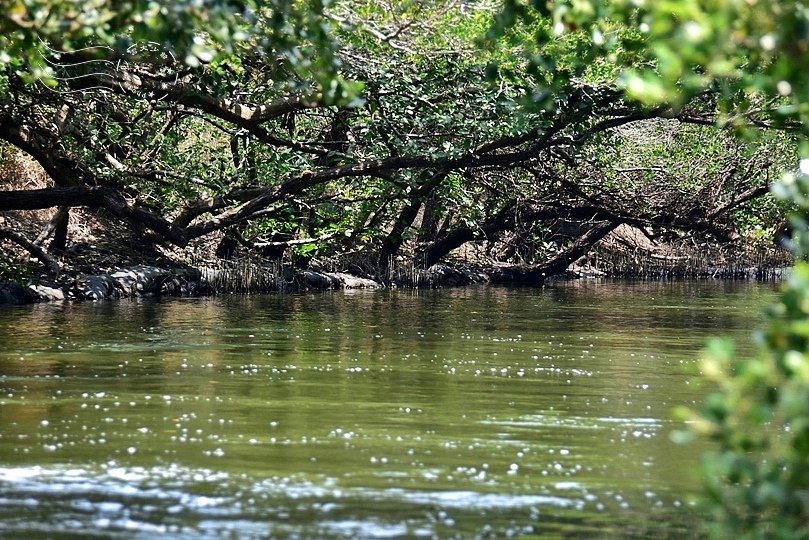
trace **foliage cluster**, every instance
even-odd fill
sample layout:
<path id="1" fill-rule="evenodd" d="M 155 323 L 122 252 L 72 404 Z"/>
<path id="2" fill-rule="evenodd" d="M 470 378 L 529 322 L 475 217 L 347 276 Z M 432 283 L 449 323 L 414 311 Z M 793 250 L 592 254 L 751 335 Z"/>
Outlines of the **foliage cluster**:
<path id="1" fill-rule="evenodd" d="M 703 470 L 709 506 L 714 515 L 708 529 L 717 537 L 764 538 L 806 538 L 809 533 L 809 407 L 809 265 L 806 261 L 809 244 L 809 174 L 788 175 L 777 187 L 779 196 L 791 202 L 798 208 L 792 219 L 794 233 L 791 246 L 798 258 L 778 302 L 768 311 L 768 326 L 762 334 L 762 353 L 751 360 L 734 355 L 732 342 L 717 340 L 709 346 L 703 366 L 705 374 L 717 384 L 718 391 L 710 395 L 702 415 L 695 423 L 698 432 L 707 433 L 718 442 L 718 450 L 705 456 Z"/>
<path id="2" fill-rule="evenodd" d="M 333 101 L 344 98 L 356 89 L 339 76 L 339 61 L 334 53 L 336 44 L 322 20 L 328 1 L 320 0 L 283 1 L 225 0 L 180 0 L 170 3 L 146 1 L 125 2 L 102 0 L 79 2 L 72 0 L 8 0 L 2 4 L 3 14 L 0 18 L 0 64 L 7 73 L 0 74 L 0 90 L 8 90 L 8 76 L 13 74 L 28 82 L 39 82 L 56 89 L 67 65 L 137 61 L 153 66 L 180 65 L 195 68 L 205 65 L 219 70 L 222 65 L 238 68 L 238 56 L 247 51 L 261 57 L 270 67 L 284 66 L 312 83 L 308 90 Z"/>
<path id="3" fill-rule="evenodd" d="M 809 67 L 809 57 L 805 54 L 809 40 L 809 9 L 803 1 L 687 0 L 672 2 L 656 2 L 641 0 L 587 0 L 537 1 L 508 0 L 499 23 L 492 30 L 491 37 L 499 37 L 515 20 L 532 20 L 538 17 L 552 21 L 538 28 L 529 41 L 532 50 L 565 35 L 576 36 L 580 43 L 574 61 L 560 68 L 552 58 L 530 56 L 532 64 L 556 87 L 584 74 L 590 65 L 606 60 L 619 68 L 619 82 L 629 95 L 651 105 L 662 103 L 681 104 L 706 91 L 717 91 L 725 120 L 743 127 L 757 123 L 748 115 L 739 113 L 762 105 L 761 100 L 779 105 L 769 110 L 762 108 L 768 120 L 784 124 L 791 122 L 807 126 L 809 92 L 802 80 Z"/>
<path id="4" fill-rule="evenodd" d="M 30 284 L 33 273 L 32 263 L 28 260 L 13 257 L 4 253 L 0 257 L 0 281 L 10 281 L 25 286 Z"/>

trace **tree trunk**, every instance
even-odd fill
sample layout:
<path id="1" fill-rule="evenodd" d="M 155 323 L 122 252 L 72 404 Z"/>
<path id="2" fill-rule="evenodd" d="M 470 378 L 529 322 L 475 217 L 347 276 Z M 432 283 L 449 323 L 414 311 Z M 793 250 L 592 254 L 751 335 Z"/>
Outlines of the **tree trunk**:
<path id="1" fill-rule="evenodd" d="M 15 210 L 30 210 L 45 209 L 60 206 L 72 207 L 76 206 L 99 207 L 104 205 L 104 194 L 109 191 L 115 191 L 111 188 L 76 186 L 74 187 L 59 187 L 30 190 L 0 191 L 0 211 Z"/>
<path id="2" fill-rule="evenodd" d="M 435 264 L 452 251 L 467 242 L 478 239 L 482 236 L 487 236 L 493 233 L 513 228 L 516 222 L 515 217 L 517 210 L 515 200 L 506 205 L 496 214 L 480 224 L 477 228 L 464 227 L 458 228 L 448 232 L 439 238 L 417 257 L 417 267 L 428 268 Z"/>
<path id="3" fill-rule="evenodd" d="M 492 282 L 526 284 L 530 285 L 542 283 L 546 278 L 563 273 L 571 264 L 586 254 L 594 245 L 618 226 L 618 222 L 602 222 L 596 224 L 584 234 L 575 240 L 571 246 L 541 264 L 527 267 L 513 267 L 500 269 L 492 278 Z"/>
<path id="4" fill-rule="evenodd" d="M 425 202 L 423 206 L 423 216 L 421 226 L 418 231 L 417 242 L 422 243 L 433 241 L 436 238 L 438 230 L 438 220 L 436 216 L 436 211 L 438 207 L 438 199 L 433 193 Z"/>
<path id="5" fill-rule="evenodd" d="M 421 206 L 421 200 L 425 197 L 431 195 L 434 191 L 449 174 L 448 170 L 440 170 L 432 174 L 430 178 L 411 192 L 394 224 L 393 228 L 383 241 L 378 258 L 378 266 L 380 270 L 386 269 L 393 258 L 398 252 L 404 242 L 404 232 L 415 220 Z"/>
<path id="6" fill-rule="evenodd" d="M 69 219 L 69 207 L 65 206 L 60 206 L 51 222 L 54 230 L 54 235 L 49 247 L 49 251 L 52 253 L 60 254 L 64 252 L 66 247 Z"/>
<path id="7" fill-rule="evenodd" d="M 391 261 L 398 252 L 405 240 L 404 235 L 405 230 L 411 225 L 417 216 L 419 209 L 419 205 L 413 201 L 407 201 L 398 216 L 391 231 L 385 238 L 380 249 L 378 259 L 378 267 L 380 272 L 385 271 L 389 266 Z"/>

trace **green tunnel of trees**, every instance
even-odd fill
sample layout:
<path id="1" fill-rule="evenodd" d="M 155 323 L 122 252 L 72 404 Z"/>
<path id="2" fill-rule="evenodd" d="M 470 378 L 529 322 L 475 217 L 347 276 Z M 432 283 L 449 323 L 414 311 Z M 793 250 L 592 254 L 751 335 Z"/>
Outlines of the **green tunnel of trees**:
<path id="1" fill-rule="evenodd" d="M 750 238 L 779 224 L 779 207 L 767 197 L 768 182 L 795 164 L 797 122 L 777 115 L 780 102 L 750 94 L 741 100 L 717 83 L 697 85 L 672 100 L 653 102 L 627 93 L 626 69 L 649 61 L 637 44 L 637 30 L 611 22 L 603 31 L 613 45 L 608 55 L 596 56 L 596 31 L 558 31 L 551 16 L 518 4 L 481 1 L 407 2 L 282 3 L 182 3 L 163 13 L 106 9 L 83 12 L 71 2 L 43 2 L 47 16 L 20 1 L 4 20 L 0 69 L 0 136 L 8 152 L 24 152 L 40 164 L 50 179 L 46 186 L 21 190 L 24 180 L 5 173 L 7 185 L 0 193 L 0 212 L 60 208 L 48 229 L 36 239 L 8 229 L 3 237 L 41 256 L 65 249 L 69 208 L 99 208 L 143 243 L 216 245 L 215 256 L 225 259 L 247 252 L 307 264 L 314 257 L 384 277 L 394 265 L 426 268 L 471 242 L 483 247 L 488 260 L 527 267 L 538 276 L 559 273 L 617 227 L 631 224 L 653 239 L 695 235 L 717 243 Z M 734 134 L 742 125 L 762 128 L 743 144 Z"/>
<path id="2" fill-rule="evenodd" d="M 69 216 L 78 206 L 95 209 L 140 242 L 174 246 L 209 245 L 223 259 L 241 252 L 295 258 L 300 265 L 323 257 L 381 275 L 395 265 L 428 266 L 469 243 L 484 247 L 493 261 L 523 265 L 533 276 L 558 272 L 619 226 L 632 226 L 651 238 L 707 238 L 719 242 L 766 238 L 791 211 L 793 270 L 779 300 L 769 312 L 758 358 L 737 358 L 728 343 L 713 343 L 702 368 L 717 387 L 699 414 L 685 412 L 690 432 L 712 437 L 717 448 L 704 459 L 705 496 L 699 509 L 710 514 L 707 533 L 716 538 L 807 538 L 809 458 L 809 218 L 809 8 L 806 1 L 682 0 L 675 2 L 632 0 L 296 0 L 180 0 L 172 3 L 51 0 L 10 0 L 0 3 L 0 174 L 0 221 L 29 210 L 58 208 L 42 232 L 0 225 L 0 242 L 14 244 L 46 262 L 67 245 Z M 49 180 L 33 187 L 9 165 L 21 154 L 37 162 Z"/>

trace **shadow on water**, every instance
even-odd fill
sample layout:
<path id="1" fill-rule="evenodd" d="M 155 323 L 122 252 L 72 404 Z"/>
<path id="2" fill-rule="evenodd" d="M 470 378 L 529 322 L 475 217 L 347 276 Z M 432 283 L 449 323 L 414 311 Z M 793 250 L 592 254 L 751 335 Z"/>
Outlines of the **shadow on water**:
<path id="1" fill-rule="evenodd" d="M 0 312 L 0 535 L 67 536 L 95 532 L 106 537 L 288 537 L 327 538 L 539 536 L 544 537 L 672 537 L 698 534 L 698 510 L 691 503 L 700 486 L 694 469 L 705 443 L 677 447 L 669 441 L 674 406 L 698 406 L 708 389 L 699 384 L 697 357 L 706 337 L 719 334 L 740 339 L 742 352 L 751 353 L 751 332 L 774 293 L 772 285 L 708 282 L 606 282 L 562 282 L 540 289 L 474 288 L 442 290 L 372 291 L 26 306 Z"/>

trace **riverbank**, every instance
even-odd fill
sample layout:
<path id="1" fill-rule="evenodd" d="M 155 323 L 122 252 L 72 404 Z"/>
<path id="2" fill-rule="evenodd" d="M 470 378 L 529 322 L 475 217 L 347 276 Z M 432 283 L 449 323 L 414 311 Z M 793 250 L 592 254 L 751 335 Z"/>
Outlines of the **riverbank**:
<path id="1" fill-rule="evenodd" d="M 201 268 L 176 268 L 170 269 L 141 265 L 112 272 L 87 275 L 68 276 L 58 281 L 36 280 L 26 285 L 13 281 L 0 281 L 0 304 L 20 304 L 66 300 L 93 301 L 148 296 L 200 296 L 239 292 L 285 292 L 314 289 L 321 290 L 344 288 L 373 288 L 382 287 L 381 283 L 369 279 L 338 272 L 318 272 L 307 270 L 277 275 L 256 268 L 248 283 L 245 276 L 236 276 L 225 269 Z"/>
<path id="2" fill-rule="evenodd" d="M 340 271 L 327 271 L 320 269 L 299 269 L 289 265 L 229 264 L 218 268 L 177 266 L 168 268 L 141 264 L 108 272 L 65 274 L 58 280 L 32 279 L 25 283 L 0 279 L 0 304 L 23 304 L 57 301 L 96 301 L 149 296 L 195 296 L 261 293 L 409 287 L 448 287 L 481 284 L 540 285 L 550 280 L 619 277 L 638 279 L 674 279 L 691 278 L 745 280 L 780 280 L 787 268 L 731 267 L 709 267 L 699 272 L 673 267 L 645 267 L 642 273 L 637 267 L 622 275 L 610 274 L 591 266 L 572 265 L 561 275 L 545 276 L 526 266 L 521 267 L 500 265 L 476 266 L 461 263 L 447 264 L 442 263 L 425 270 L 412 270 L 396 273 L 387 280 Z"/>
<path id="3" fill-rule="evenodd" d="M 92 301 L 144 296 L 192 296 L 368 288 L 449 287 L 489 283 L 494 284 L 537 286 L 549 280 L 608 277 L 639 279 L 688 279 L 779 280 L 790 263 L 787 253 L 771 245 L 738 243 L 726 244 L 683 242 L 652 242 L 636 229 L 623 227 L 607 236 L 582 257 L 553 267 L 564 269 L 547 272 L 548 266 L 496 262 L 491 254 L 494 244 L 483 242 L 472 243 L 452 253 L 448 260 L 425 269 L 412 266 L 412 253 L 382 270 L 376 266 L 374 257 L 357 253 L 309 260 L 305 264 L 291 256 L 275 259 L 257 256 L 248 251 L 239 252 L 229 261 L 216 256 L 216 242 L 198 242 L 182 249 L 147 241 L 97 216 L 84 215 L 70 228 L 72 241 L 60 254 L 46 255 L 53 260 L 42 262 L 15 246 L 0 261 L 0 304 L 19 304 L 55 301 Z M 42 224 L 32 219 L 28 233 L 31 238 Z M 22 223 L 14 222 L 16 228 L 25 229 Z M 92 229 L 85 226 L 96 222 Z"/>

